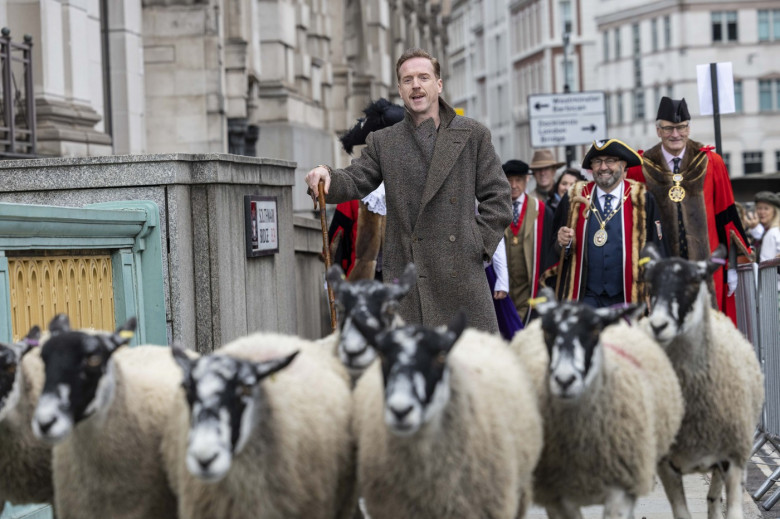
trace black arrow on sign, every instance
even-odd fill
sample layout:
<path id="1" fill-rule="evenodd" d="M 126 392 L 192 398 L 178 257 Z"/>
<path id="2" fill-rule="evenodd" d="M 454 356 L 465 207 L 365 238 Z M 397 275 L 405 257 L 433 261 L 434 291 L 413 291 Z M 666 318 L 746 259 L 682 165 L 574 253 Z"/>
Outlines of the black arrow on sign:
<path id="1" fill-rule="evenodd" d="M 582 127 L 582 130 L 587 131 L 595 132 L 597 128 L 595 125 L 592 124 L 589 126 Z"/>
<path id="2" fill-rule="evenodd" d="M 539 102 L 537 102 L 534 106 L 536 110 L 539 110 L 543 108 L 546 108 L 550 106 L 549 104 L 543 104 Z"/>

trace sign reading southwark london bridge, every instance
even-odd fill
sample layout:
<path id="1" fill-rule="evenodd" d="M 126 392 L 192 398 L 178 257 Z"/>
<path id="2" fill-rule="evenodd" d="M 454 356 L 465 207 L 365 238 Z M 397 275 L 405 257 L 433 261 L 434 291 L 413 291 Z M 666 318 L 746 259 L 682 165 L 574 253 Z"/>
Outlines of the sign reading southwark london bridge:
<path id="1" fill-rule="evenodd" d="M 528 105 L 531 134 L 531 147 L 544 147 L 588 144 L 595 140 L 605 139 L 607 128 L 605 105 L 605 94 L 601 91 L 555 94 L 536 94 L 528 96 Z"/>

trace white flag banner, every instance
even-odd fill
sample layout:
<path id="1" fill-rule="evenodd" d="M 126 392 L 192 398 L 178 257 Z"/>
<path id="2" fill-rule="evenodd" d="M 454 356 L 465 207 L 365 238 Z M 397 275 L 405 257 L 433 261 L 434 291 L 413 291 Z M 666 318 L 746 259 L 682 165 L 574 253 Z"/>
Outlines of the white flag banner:
<path id="1" fill-rule="evenodd" d="M 719 110 L 720 114 L 735 113 L 734 82 L 732 64 L 730 61 L 725 63 L 717 63 L 717 89 L 719 104 Z M 713 105 L 712 86 L 710 68 L 710 64 L 697 65 L 697 77 L 700 115 L 710 115 L 714 114 Z"/>

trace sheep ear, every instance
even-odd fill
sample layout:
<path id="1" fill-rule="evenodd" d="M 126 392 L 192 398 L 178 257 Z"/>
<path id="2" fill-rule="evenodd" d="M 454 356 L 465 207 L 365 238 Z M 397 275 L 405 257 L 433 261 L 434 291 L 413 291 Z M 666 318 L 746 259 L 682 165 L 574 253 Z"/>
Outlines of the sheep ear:
<path id="1" fill-rule="evenodd" d="M 342 269 L 339 265 L 332 265 L 328 271 L 326 276 L 327 280 L 334 292 L 337 292 L 342 283 L 345 282 L 346 277 Z"/>
<path id="2" fill-rule="evenodd" d="M 557 307 L 557 299 L 554 290 L 548 287 L 543 287 L 540 291 L 534 308 L 539 315 L 543 316 Z"/>
<path id="3" fill-rule="evenodd" d="M 63 313 L 56 315 L 50 322 L 48 327 L 51 334 L 53 335 L 70 331 L 70 326 L 69 319 L 67 315 Z"/>
<path id="4" fill-rule="evenodd" d="M 185 383 L 189 380 L 192 367 L 192 361 L 189 357 L 184 349 L 177 344 L 173 343 L 171 346 L 172 357 L 183 373 L 183 380 Z"/>
<path id="5" fill-rule="evenodd" d="M 117 329 L 111 337 L 111 341 L 115 344 L 115 349 L 130 342 L 134 336 L 137 323 L 137 319 L 134 317 L 130 317 L 126 322 L 117 328 Z"/>
<path id="6" fill-rule="evenodd" d="M 641 305 L 631 303 L 620 306 L 595 309 L 595 313 L 599 317 L 602 327 L 606 327 L 616 322 L 622 318 L 628 316 L 632 316 L 639 309 Z"/>
<path id="7" fill-rule="evenodd" d="M 259 381 L 260 380 L 288 366 L 296 357 L 301 351 L 297 350 L 289 355 L 277 359 L 261 362 L 255 364 L 255 371 Z"/>
<path id="8" fill-rule="evenodd" d="M 397 299 L 404 297 L 415 284 L 417 280 L 417 270 L 414 263 L 408 263 L 400 278 L 392 285 L 397 288 L 394 292 L 393 296 Z"/>
<path id="9" fill-rule="evenodd" d="M 727 250 L 724 244 L 720 244 L 713 252 L 710 258 L 706 260 L 697 262 L 697 268 L 703 279 L 707 279 L 711 275 L 720 268 L 727 266 Z"/>
<path id="10" fill-rule="evenodd" d="M 646 273 L 656 265 L 657 261 L 661 259 L 661 255 L 656 245 L 652 242 L 645 245 L 645 246 L 640 253 L 640 265 L 644 265 Z"/>
<path id="11" fill-rule="evenodd" d="M 455 344 L 462 334 L 467 325 L 468 318 L 466 312 L 461 308 L 453 317 L 447 327 L 447 334 L 450 343 L 446 350 L 449 350 Z"/>
<path id="12" fill-rule="evenodd" d="M 20 341 L 21 349 L 20 359 L 34 347 L 38 346 L 40 342 L 41 330 L 39 326 L 35 325 L 28 331 L 26 336 Z"/>

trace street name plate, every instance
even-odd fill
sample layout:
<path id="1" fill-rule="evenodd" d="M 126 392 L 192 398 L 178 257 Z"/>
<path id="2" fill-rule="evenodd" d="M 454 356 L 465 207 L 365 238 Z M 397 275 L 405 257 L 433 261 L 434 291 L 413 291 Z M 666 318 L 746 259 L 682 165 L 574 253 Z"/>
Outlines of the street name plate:
<path id="1" fill-rule="evenodd" d="M 600 91 L 593 91 L 563 94 L 536 94 L 528 96 L 528 104 L 532 147 L 547 147 L 584 144 L 588 144 L 595 140 L 605 139 L 607 130 L 605 107 L 605 93 Z"/>

